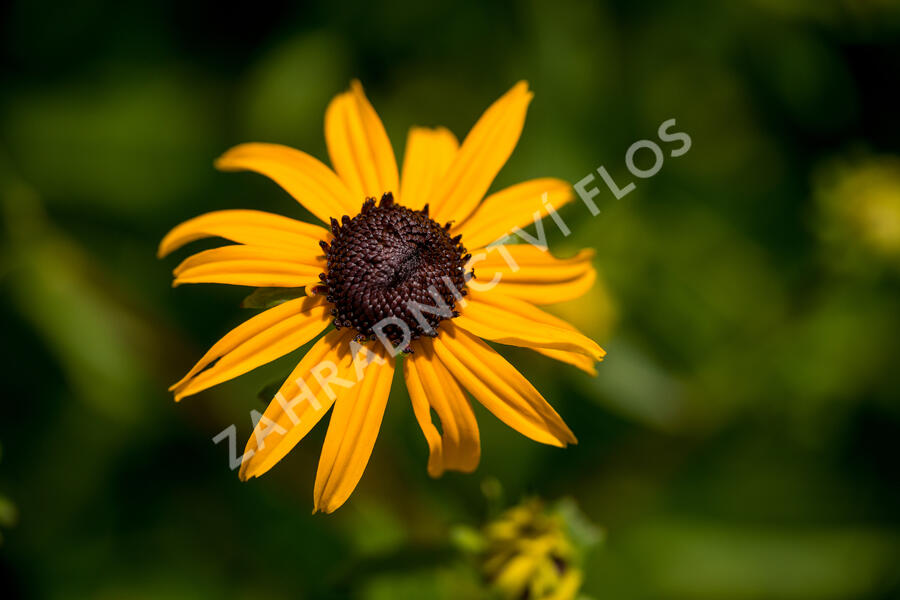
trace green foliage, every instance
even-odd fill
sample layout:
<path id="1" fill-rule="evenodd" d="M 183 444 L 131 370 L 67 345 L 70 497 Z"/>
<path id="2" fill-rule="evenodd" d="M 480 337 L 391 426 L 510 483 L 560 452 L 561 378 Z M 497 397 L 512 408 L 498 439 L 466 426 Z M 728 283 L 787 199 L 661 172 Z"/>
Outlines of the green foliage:
<path id="1" fill-rule="evenodd" d="M 900 13 L 895 2 L 749 0 L 673 2 L 371 3 L 228 9 L 191 3 L 15 2 L 4 8 L 0 82 L 0 329 L 3 333 L 0 492 L 0 586 L 0 597 L 177 598 L 485 598 L 484 578 L 458 552 L 484 550 L 481 528 L 520 498 L 573 499 L 553 506 L 585 554 L 583 595 L 620 600 L 881 600 L 900 592 L 900 502 L 895 458 L 900 429 L 900 315 L 896 227 L 900 194 L 898 99 L 888 81 L 896 72 Z M 244 484 L 229 470 L 227 446 L 210 440 L 234 422 L 240 450 L 250 432 L 250 410 L 261 410 L 279 385 L 306 349 L 175 405 L 167 391 L 208 347 L 250 313 L 299 296 L 301 291 L 197 285 L 170 289 L 172 260 L 155 259 L 158 240 L 176 223 L 212 209 L 246 208 L 310 218 L 281 188 L 257 175 L 216 173 L 211 162 L 229 146 L 246 141 L 288 143 L 327 161 L 322 126 L 327 103 L 358 76 L 385 123 L 401 166 L 408 127 L 448 125 L 461 140 L 483 109 L 519 79 L 527 79 L 536 93 L 519 146 L 492 189 L 543 175 L 578 181 L 603 165 L 620 185 L 634 180 L 636 190 L 618 201 L 601 185 L 596 218 L 577 200 L 559 211 L 574 234 L 566 238 L 548 221 L 551 248 L 562 256 L 586 245 L 597 249 L 598 287 L 584 298 L 551 308 L 597 339 L 609 353 L 595 379 L 523 349 L 501 349 L 568 421 L 580 443 L 561 451 L 520 438 L 477 404 L 483 459 L 476 473 L 426 476 L 427 449 L 398 375 L 373 457 L 352 499 L 332 516 L 310 515 L 313 482 L 327 418 L 264 478 Z M 692 137 L 692 149 L 648 180 L 630 176 L 623 157 L 634 140 L 654 139 L 659 123 L 671 118 Z"/>
<path id="2" fill-rule="evenodd" d="M 253 309 L 265 309 L 270 308 L 287 301 L 307 295 L 305 288 L 257 288 L 241 302 L 241 307 Z"/>
<path id="3" fill-rule="evenodd" d="M 14 526 L 17 520 L 18 514 L 15 505 L 7 498 L 0 494 L 0 544 L 3 544 L 3 537 L 2 528 L 8 528 Z M 0 460 L 2 460 L 2 445 L 0 445 Z"/>

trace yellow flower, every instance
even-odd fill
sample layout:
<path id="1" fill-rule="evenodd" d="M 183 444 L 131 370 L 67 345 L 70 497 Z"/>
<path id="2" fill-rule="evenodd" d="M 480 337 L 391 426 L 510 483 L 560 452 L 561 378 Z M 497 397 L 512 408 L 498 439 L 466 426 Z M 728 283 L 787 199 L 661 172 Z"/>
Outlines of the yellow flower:
<path id="1" fill-rule="evenodd" d="M 848 161 L 831 163 L 821 170 L 817 183 L 817 196 L 821 208 L 820 231 L 827 240 L 861 247 L 876 255 L 889 259 L 900 259 L 900 158 L 890 155 L 883 155 Z"/>
<path id="2" fill-rule="evenodd" d="M 513 599 L 526 598 L 537 600 L 572 600 L 580 590 L 583 574 L 580 564 L 580 553 L 568 534 L 565 520 L 561 514 L 545 511 L 543 504 L 537 500 L 530 500 L 508 510 L 485 528 L 482 569 L 490 585 L 504 597 Z"/>
<path id="3" fill-rule="evenodd" d="M 536 307 L 575 298 L 589 289 L 595 277 L 588 250 L 563 261 L 530 244 L 484 248 L 516 227 L 524 227 L 573 199 L 570 185 L 558 179 L 533 179 L 483 198 L 519 139 L 532 93 L 521 81 L 486 110 L 460 146 L 448 129 L 411 128 L 401 178 L 385 128 L 356 80 L 350 90 L 337 96 L 327 108 L 324 130 L 333 170 L 306 153 L 279 145 L 252 143 L 231 148 L 215 163 L 220 170 L 252 170 L 273 179 L 330 229 L 255 210 L 226 210 L 205 214 L 175 227 L 160 243 L 160 257 L 200 237 L 221 237 L 236 243 L 200 252 L 184 260 L 175 270 L 174 285 L 203 282 L 262 287 L 304 288 L 308 293 L 261 312 L 226 335 L 172 388 L 178 401 L 283 356 L 315 338 L 333 323 L 335 328 L 318 339 L 276 394 L 248 442 L 239 473 L 242 480 L 268 472 L 334 405 L 313 488 L 315 510 L 331 512 L 345 502 L 362 476 L 380 427 L 397 359 L 401 358 L 413 409 L 430 449 L 428 472 L 436 477 L 448 469 L 471 472 L 480 460 L 479 432 L 466 391 L 512 428 L 534 440 L 561 447 L 577 439 L 539 392 L 482 339 L 526 347 L 591 373 L 605 351 L 572 326 Z M 432 408 L 440 420 L 441 431 L 432 423 Z"/>

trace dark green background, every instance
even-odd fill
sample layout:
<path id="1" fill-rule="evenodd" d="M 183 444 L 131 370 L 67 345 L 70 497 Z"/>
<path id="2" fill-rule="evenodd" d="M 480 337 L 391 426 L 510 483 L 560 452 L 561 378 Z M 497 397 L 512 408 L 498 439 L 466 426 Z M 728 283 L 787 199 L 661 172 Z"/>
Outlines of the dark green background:
<path id="1" fill-rule="evenodd" d="M 479 581 L 448 542 L 454 525 L 480 525 L 490 509 L 534 494 L 550 500 L 570 495 L 607 533 L 607 544 L 589 557 L 585 593 L 594 598 L 663 600 L 896 598 L 900 592 L 900 481 L 896 455 L 900 425 L 899 256 L 876 249 L 824 200 L 834 171 L 900 153 L 900 8 L 889 0 L 460 3 L 374 2 L 353 5 L 81 0 L 77 2 L 10 2 L 0 8 L 0 131 L 2 402 L 0 417 L 0 597 L 7 598 L 459 598 L 473 595 Z M 328 100 L 359 76 L 386 125 L 400 159 L 410 125 L 446 125 L 462 138 L 484 108 L 519 79 L 527 79 L 536 93 L 518 150 L 498 178 L 497 187 L 539 175 L 579 180 L 602 164 L 624 185 L 626 148 L 672 117 L 693 139 L 692 149 L 618 202 L 604 189 L 596 219 L 577 201 L 561 213 L 576 234 L 552 245 L 562 255 L 584 246 L 597 248 L 598 290 L 559 309 L 561 313 L 599 340 L 610 353 L 596 380 L 522 351 L 506 352 L 569 421 L 581 444 L 563 451 L 533 444 L 479 409 L 484 458 L 475 475 L 426 476 L 427 449 L 398 379 L 372 459 L 356 493 L 334 516 L 311 516 L 312 488 L 324 423 L 266 477 L 243 484 L 227 467 L 227 449 L 210 439 L 230 423 L 238 423 L 241 446 L 250 432 L 249 410 L 264 407 L 256 392 L 286 374 L 301 352 L 175 406 L 166 390 L 213 341 L 252 313 L 237 307 L 246 291 L 222 286 L 169 287 L 175 259 L 156 261 L 155 245 L 170 226 L 208 210 L 243 207 L 306 217 L 294 200 L 262 176 L 215 173 L 211 161 L 231 145 L 246 141 L 284 142 L 326 159 L 321 123 Z M 883 192 L 900 214 L 900 184 Z"/>

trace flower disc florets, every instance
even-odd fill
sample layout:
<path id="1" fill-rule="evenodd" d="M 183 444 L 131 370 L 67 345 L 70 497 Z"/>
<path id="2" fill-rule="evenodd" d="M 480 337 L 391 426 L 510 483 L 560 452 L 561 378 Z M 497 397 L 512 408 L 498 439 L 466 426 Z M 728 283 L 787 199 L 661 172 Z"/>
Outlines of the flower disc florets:
<path id="1" fill-rule="evenodd" d="M 327 300 L 335 305 L 332 311 L 335 327 L 352 327 L 358 331 L 360 339 L 374 339 L 379 329 L 391 342 L 436 335 L 436 327 L 441 320 L 457 316 L 454 303 L 466 293 L 465 285 L 470 275 L 465 273 L 465 264 L 470 257 L 460 242 L 461 236 L 450 237 L 450 224 L 440 225 L 428 216 L 428 208 L 415 210 L 395 204 L 391 193 L 385 193 L 377 205 L 374 198 L 366 199 L 359 214 L 352 218 L 345 214 L 340 223 L 332 218 L 331 227 L 334 237 L 330 243 L 321 242 L 327 258 L 327 272 L 320 275 L 323 284 L 315 291 L 327 294 Z"/>

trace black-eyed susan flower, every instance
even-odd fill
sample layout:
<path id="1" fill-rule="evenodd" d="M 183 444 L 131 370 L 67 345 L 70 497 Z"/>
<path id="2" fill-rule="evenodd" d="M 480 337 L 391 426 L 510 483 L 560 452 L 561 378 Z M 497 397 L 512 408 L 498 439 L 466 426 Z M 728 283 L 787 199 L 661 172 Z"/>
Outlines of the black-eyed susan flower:
<path id="1" fill-rule="evenodd" d="M 505 511 L 478 531 L 460 527 L 455 531 L 456 543 L 475 558 L 484 580 L 500 597 L 512 599 L 547 600 L 573 600 L 581 589 L 586 554 L 603 539 L 603 532 L 590 523 L 571 500 L 564 500 L 548 508 L 541 500 L 534 498 L 525 501 Z"/>
<path id="2" fill-rule="evenodd" d="M 215 164 L 224 171 L 251 170 L 270 177 L 329 228 L 255 210 L 226 210 L 206 214 L 177 226 L 160 242 L 160 256 L 203 237 L 220 237 L 235 243 L 194 254 L 176 267 L 174 285 L 205 282 L 260 287 L 300 288 L 308 293 L 263 311 L 225 335 L 172 389 L 178 401 L 291 352 L 322 334 L 284 383 L 257 424 L 243 455 L 240 478 L 258 477 L 280 460 L 333 407 L 314 486 L 314 509 L 331 512 L 344 503 L 360 479 L 378 434 L 397 360 L 401 359 L 413 409 L 430 449 L 428 472 L 435 477 L 447 470 L 473 471 L 480 459 L 479 433 L 467 392 L 512 428 L 539 442 L 561 447 L 577 439 L 535 387 L 483 340 L 527 347 L 591 373 L 605 351 L 570 325 L 536 307 L 578 297 L 592 285 L 595 275 L 587 250 L 563 261 L 532 245 L 490 246 L 515 227 L 523 227 L 573 199 L 568 183 L 550 178 L 530 180 L 485 197 L 487 190 L 519 139 L 532 93 L 522 81 L 493 104 L 476 123 L 461 145 L 447 129 L 412 128 L 408 137 L 401 178 L 386 131 L 358 82 L 332 101 L 325 115 L 325 135 L 333 170 L 306 153 L 279 145 L 252 143 L 231 148 Z M 431 419 L 432 409 L 440 420 L 440 432 Z"/>

